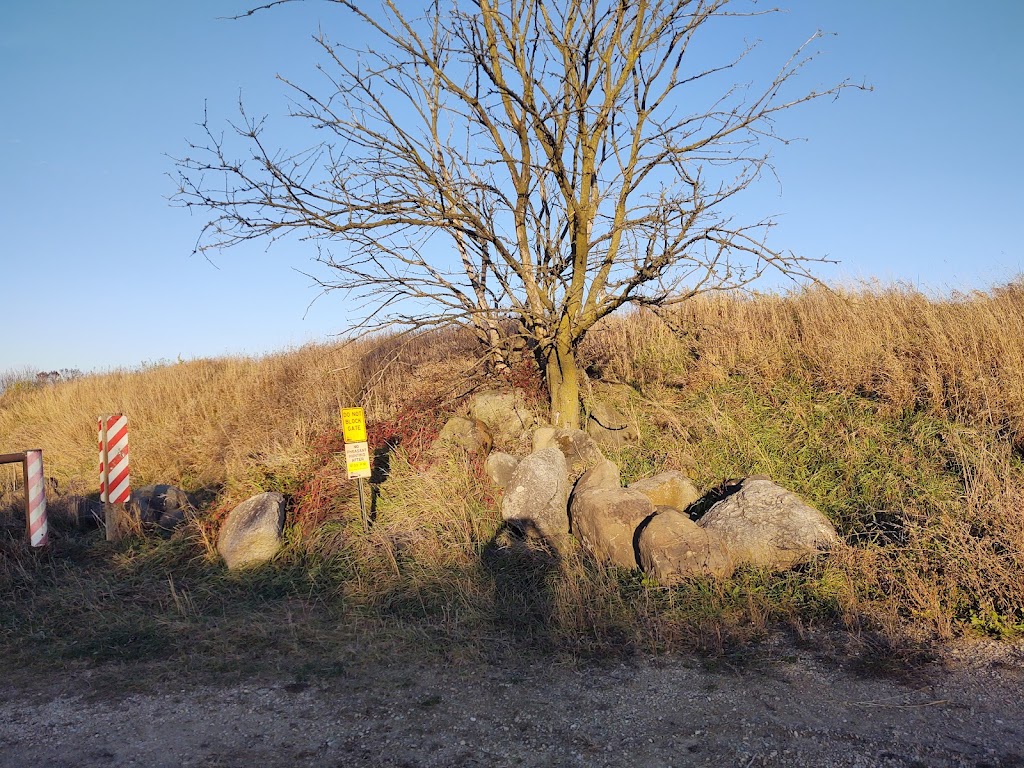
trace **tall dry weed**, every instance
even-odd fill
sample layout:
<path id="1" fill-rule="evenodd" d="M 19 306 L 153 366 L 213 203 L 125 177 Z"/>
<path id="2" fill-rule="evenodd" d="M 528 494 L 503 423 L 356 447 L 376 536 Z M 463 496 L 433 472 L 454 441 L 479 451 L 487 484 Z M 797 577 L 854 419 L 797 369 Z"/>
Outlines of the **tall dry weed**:
<path id="1" fill-rule="evenodd" d="M 0 396 L 0 449 L 44 448 L 48 474 L 88 490 L 95 484 L 95 416 L 116 410 L 129 415 L 134 480 L 218 490 L 216 502 L 165 548 L 155 544 L 116 553 L 117 566 L 144 582 L 149 568 L 177 623 L 204 617 L 218 523 L 231 505 L 255 490 L 282 490 L 291 499 L 285 549 L 270 570 L 249 580 L 271 595 L 305 595 L 384 626 L 483 643 L 497 636 L 585 655 L 698 648 L 717 653 L 763 634 L 774 621 L 796 627 L 840 618 L 879 648 L 909 629 L 944 638 L 970 628 L 1003 637 L 1024 631 L 1024 546 L 1022 436 L 1024 432 L 1024 288 L 1016 284 L 984 293 L 935 299 L 902 287 L 814 288 L 785 295 L 700 297 L 659 318 L 646 311 L 610 319 L 589 336 L 581 353 L 590 376 L 633 383 L 640 391 L 624 395 L 641 442 L 616 454 L 627 481 L 667 468 L 684 469 L 708 491 L 729 477 L 765 471 L 830 514 L 851 546 L 829 560 L 783 576 L 742 571 L 727 584 L 700 580 L 665 590 L 641 575 L 603 567 L 577 552 L 557 556 L 503 533 L 496 498 L 476 463 L 462 456 L 430 454 L 432 439 L 445 418 L 484 378 L 471 336 L 454 331 L 379 337 L 341 345 L 315 345 L 263 358 L 196 361 L 45 385 L 14 386 Z M 366 407 L 373 445 L 391 464 L 372 483 L 370 531 L 364 533 L 355 492 L 339 459 L 338 408 L 353 405 Z M 0 475 L 0 485 L 15 492 L 19 479 Z"/>
<path id="2" fill-rule="evenodd" d="M 303 449 L 309 438 L 331 417 L 352 383 L 326 373 L 338 368 L 348 353 L 330 347 L 312 347 L 256 360 L 237 358 L 193 361 L 135 371 L 120 371 L 48 386 L 3 399 L 0 409 L 0 437 L 6 445 L 43 447 L 47 473 L 63 480 L 92 480 L 96 463 L 96 416 L 120 411 L 129 417 L 132 472 L 138 482 L 167 482 L 191 487 L 223 483 L 235 467 L 255 456 L 266 456 L 273 462 Z"/>
<path id="3" fill-rule="evenodd" d="M 660 382 L 693 389 L 737 373 L 767 385 L 792 376 L 804 379 L 821 391 L 856 392 L 894 411 L 923 409 L 937 416 L 990 425 L 1021 447 L 1024 443 L 1024 288 L 1020 282 L 992 290 L 934 300 L 909 287 L 811 288 L 784 295 L 717 295 L 697 298 L 658 315 L 644 311 L 608 321 L 588 339 L 583 353 L 595 374 L 644 386 Z"/>
<path id="4" fill-rule="evenodd" d="M 829 511 L 853 547 L 836 559 L 853 586 L 842 612 L 868 619 L 891 634 L 896 626 L 946 638 L 968 627 L 1003 637 L 1024 632 L 1024 504 L 1019 490 L 1024 484 L 1024 287 L 1020 282 L 989 291 L 934 299 L 907 287 L 812 288 L 781 296 L 719 295 L 695 299 L 659 317 L 648 311 L 607 321 L 588 341 L 585 352 L 592 374 L 628 382 L 642 389 L 649 427 L 640 469 L 685 468 L 706 484 L 730 476 L 764 471 Z M 645 465 L 652 452 L 663 458 Z"/>
<path id="5" fill-rule="evenodd" d="M 453 332 L 429 337 L 376 338 L 335 345 L 313 345 L 260 358 L 223 358 L 154 366 L 135 371 L 116 371 L 45 386 L 20 388 L 0 395 L 0 446 L 5 450 L 43 447 L 47 474 L 80 490 L 93 488 L 96 471 L 96 419 L 103 413 L 125 413 L 129 419 L 133 484 L 170 483 L 190 489 L 233 486 L 239 494 L 302 478 L 316 437 L 334 428 L 341 407 L 363 406 L 370 421 L 388 418 L 419 397 L 437 399 L 441 391 L 454 398 L 476 370 L 464 336 Z"/>

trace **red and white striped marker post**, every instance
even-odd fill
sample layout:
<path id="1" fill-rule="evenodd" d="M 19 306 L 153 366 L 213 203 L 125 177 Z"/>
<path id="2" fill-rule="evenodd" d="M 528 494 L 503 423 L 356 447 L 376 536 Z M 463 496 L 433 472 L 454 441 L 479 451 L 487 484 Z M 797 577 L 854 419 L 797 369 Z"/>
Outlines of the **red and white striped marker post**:
<path id="1" fill-rule="evenodd" d="M 106 540 L 117 541 L 123 536 L 126 518 L 123 506 L 130 500 L 130 483 L 127 417 L 121 414 L 115 414 L 98 417 L 99 435 L 98 445 L 99 453 L 100 499 L 105 506 Z"/>
<path id="2" fill-rule="evenodd" d="M 45 485 L 43 471 L 42 450 L 37 449 L 26 451 L 23 464 L 25 480 L 28 528 L 31 547 L 44 547 L 48 542 L 48 527 L 46 511 Z"/>
<path id="3" fill-rule="evenodd" d="M 45 484 L 41 449 L 34 449 L 23 452 L 6 454 L 0 454 L 0 464 L 20 463 L 22 467 L 26 502 L 26 516 L 28 537 L 32 548 L 42 548 L 48 544 L 48 529 L 46 513 Z"/>

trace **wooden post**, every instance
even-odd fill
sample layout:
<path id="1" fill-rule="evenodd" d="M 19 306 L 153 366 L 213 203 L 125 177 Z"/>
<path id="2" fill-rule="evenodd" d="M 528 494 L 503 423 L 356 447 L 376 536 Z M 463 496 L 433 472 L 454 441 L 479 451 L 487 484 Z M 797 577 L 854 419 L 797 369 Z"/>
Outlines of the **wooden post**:
<path id="1" fill-rule="evenodd" d="M 106 540 L 111 542 L 118 541 L 120 537 L 115 535 L 117 526 L 112 506 L 109 501 L 109 495 L 107 491 L 109 482 L 109 455 L 107 418 L 103 415 L 100 419 L 100 439 L 101 487 L 100 494 L 104 509 L 104 527 Z"/>

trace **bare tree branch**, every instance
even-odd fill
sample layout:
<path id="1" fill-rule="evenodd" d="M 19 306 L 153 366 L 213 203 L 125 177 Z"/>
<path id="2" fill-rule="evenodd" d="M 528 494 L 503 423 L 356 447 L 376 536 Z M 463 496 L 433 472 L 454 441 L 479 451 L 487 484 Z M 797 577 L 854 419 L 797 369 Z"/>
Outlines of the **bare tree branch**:
<path id="1" fill-rule="evenodd" d="M 768 171 L 780 113 L 858 86 L 846 81 L 821 89 L 800 89 L 799 77 L 817 56 L 811 47 L 824 36 L 817 31 L 758 86 L 742 82 L 756 46 L 743 43 L 713 61 L 694 44 L 713 26 L 721 29 L 772 12 L 740 0 L 450 0 L 435 0 L 416 18 L 393 0 L 382 0 L 377 11 L 350 0 L 329 0 L 364 28 L 364 46 L 354 50 L 318 34 L 323 82 L 307 86 L 285 80 L 293 96 L 292 115 L 329 138 L 299 152 L 268 148 L 264 120 L 249 116 L 242 104 L 226 138 L 203 120 L 201 140 L 178 163 L 176 203 L 210 214 L 197 243 L 198 253 L 290 233 L 331 244 L 317 256 L 333 273 L 320 288 L 346 291 L 363 309 L 363 326 L 470 324 L 485 347 L 498 351 L 513 317 L 530 340 L 548 381 L 554 419 L 574 425 L 579 417 L 575 349 L 594 324 L 623 306 L 660 306 L 684 300 L 704 291 L 741 288 L 771 270 L 797 278 L 810 277 L 815 260 L 769 246 L 772 219 L 734 222 L 730 204 Z M 278 0 L 252 8 L 243 17 L 297 0 Z"/>

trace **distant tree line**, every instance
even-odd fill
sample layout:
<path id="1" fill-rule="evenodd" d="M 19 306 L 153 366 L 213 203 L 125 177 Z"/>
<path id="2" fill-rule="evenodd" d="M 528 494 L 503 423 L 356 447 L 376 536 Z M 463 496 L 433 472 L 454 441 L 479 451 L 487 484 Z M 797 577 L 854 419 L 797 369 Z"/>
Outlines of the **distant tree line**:
<path id="1" fill-rule="evenodd" d="M 70 381 L 80 378 L 85 374 L 78 368 L 63 368 L 58 370 L 40 371 L 33 374 L 32 369 L 8 371 L 0 373 L 0 394 L 15 388 L 24 389 L 51 385 L 66 381 Z"/>

